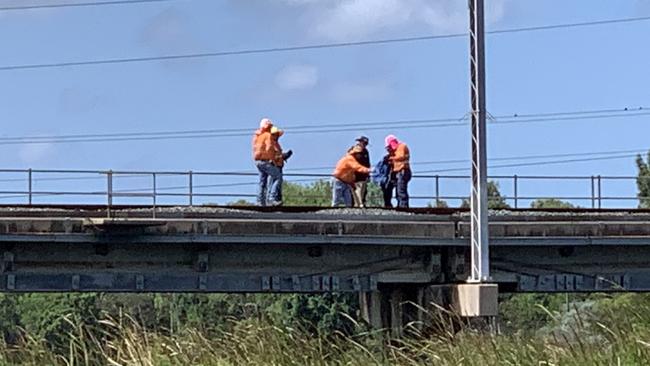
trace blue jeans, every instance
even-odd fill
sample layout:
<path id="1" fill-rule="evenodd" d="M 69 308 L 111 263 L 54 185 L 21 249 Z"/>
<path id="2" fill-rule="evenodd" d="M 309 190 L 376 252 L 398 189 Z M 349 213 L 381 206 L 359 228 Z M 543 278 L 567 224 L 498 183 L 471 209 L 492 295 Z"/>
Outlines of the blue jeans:
<path id="1" fill-rule="evenodd" d="M 342 204 L 346 207 L 353 207 L 353 200 L 352 187 L 348 184 L 343 182 L 338 179 L 334 178 L 332 191 L 333 193 L 332 204 L 333 208 Z"/>
<path id="2" fill-rule="evenodd" d="M 410 169 L 406 169 L 401 171 L 396 174 L 396 189 L 397 203 L 397 207 L 402 208 L 408 208 L 409 206 L 408 184 L 411 179 L 412 175 Z"/>
<path id="3" fill-rule="evenodd" d="M 283 179 L 282 174 L 282 169 L 267 161 L 256 161 L 256 165 L 259 172 L 259 183 L 257 201 L 258 205 L 265 206 L 268 204 L 274 204 L 282 202 L 282 196 L 281 192 Z"/>

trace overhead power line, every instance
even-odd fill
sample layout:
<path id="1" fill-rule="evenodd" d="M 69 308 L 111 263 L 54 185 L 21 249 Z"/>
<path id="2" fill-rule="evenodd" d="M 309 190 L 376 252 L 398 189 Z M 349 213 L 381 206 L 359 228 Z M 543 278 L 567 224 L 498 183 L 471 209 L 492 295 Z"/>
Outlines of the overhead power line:
<path id="1" fill-rule="evenodd" d="M 591 152 L 572 153 L 552 154 L 518 156 L 500 157 L 490 158 L 487 160 L 491 162 L 504 161 L 535 160 L 541 159 L 592 156 L 598 156 L 605 155 L 609 156 L 621 154 L 640 154 L 650 152 L 650 148 L 646 148 L 642 149 L 624 150 L 613 151 Z M 469 162 L 469 159 L 451 159 L 453 160 L 419 161 L 411 162 L 411 166 L 434 165 L 461 164 L 465 164 Z M 285 171 L 287 172 L 313 171 L 324 170 L 329 170 L 334 169 L 334 166 L 320 166 L 322 167 L 304 168 L 290 168 Z"/>
<path id="2" fill-rule="evenodd" d="M 499 168 L 557 164 L 626 158 L 648 152 L 650 148 L 643 149 L 572 153 L 514 156 L 490 158 L 489 162 L 504 161 L 519 161 L 556 158 L 581 157 L 597 157 L 584 159 L 568 159 L 523 163 L 494 165 L 489 168 Z M 291 182 L 308 182 L 321 179 L 330 175 L 328 174 L 307 174 L 293 173 L 301 171 L 333 169 L 332 165 L 327 167 L 286 169 L 286 176 L 304 179 L 292 179 Z M 39 177 L 33 178 L 32 182 L 63 181 L 92 180 L 106 180 L 106 176 L 100 175 L 90 176 L 48 177 Z M 228 187 L 259 184 L 255 182 L 236 182 L 232 183 L 205 184 L 194 185 L 194 189 L 203 188 Z M 465 159 L 458 159 L 454 160 L 445 160 L 421 162 L 412 162 L 411 165 L 459 164 L 469 162 Z M 419 171 L 414 174 L 423 174 L 458 171 L 464 171 L 468 168 L 452 168 L 435 170 Z M 114 180 L 125 178 L 151 178 L 150 174 L 134 173 L 133 174 L 112 176 Z M 27 182 L 28 178 L 14 178 L 0 179 L 0 183 Z M 241 171 L 239 172 L 228 172 L 227 176 L 240 178 L 236 174 L 249 175 L 257 171 Z M 187 185 L 157 189 L 187 189 Z M 305 179 L 306 175 L 310 177 Z"/>
<path id="3" fill-rule="evenodd" d="M 214 129 L 147 132 L 129 132 L 98 134 L 80 134 L 37 136 L 17 136 L 0 138 L 0 145 L 39 144 L 86 143 L 109 142 L 144 141 L 217 138 L 232 137 L 250 137 L 252 130 L 243 128 L 235 129 Z M 292 135 L 307 134 L 315 134 L 383 130 L 431 128 L 441 128 L 466 126 L 465 117 L 457 118 L 419 119 L 367 122 L 350 122 L 334 124 L 306 125 L 287 126 L 285 130 L 290 131 Z M 520 115 L 526 118 L 515 115 L 496 116 L 492 126 L 515 124 L 608 119 L 645 116 L 650 115 L 650 107 L 640 107 L 633 109 L 627 108 L 610 111 L 606 110 L 576 111 L 530 114 Z"/>
<path id="4" fill-rule="evenodd" d="M 440 39 L 446 39 L 466 37 L 468 33 L 453 33 L 451 34 L 431 35 L 348 42 L 315 44 L 280 47 L 234 50 L 185 54 L 123 58 L 104 59 L 77 61 L 30 64 L 0 66 L 0 71 L 53 68 L 113 64 L 134 63 L 156 61 L 166 61 L 188 59 L 196 59 L 231 56 L 274 53 L 310 50 L 341 48 L 345 47 L 377 45 L 425 41 Z M 582 22 L 568 23 L 496 30 L 485 32 L 489 34 L 498 35 L 502 34 L 527 32 L 605 25 L 646 21 L 650 20 L 650 16 L 643 17 L 624 18 Z"/>
<path id="5" fill-rule="evenodd" d="M 74 3 L 36 4 L 32 5 L 4 6 L 0 6 L 0 11 L 12 11 L 25 10 L 46 9 L 57 8 L 80 7 L 105 6 L 108 5 L 125 5 L 149 3 L 160 3 L 165 2 L 176 1 L 178 0 L 113 0 L 111 1 L 88 2 Z"/>
<path id="6" fill-rule="evenodd" d="M 488 169 L 492 169 L 516 167 L 529 167 L 549 165 L 562 164 L 608 160 L 622 159 L 636 157 L 638 153 L 636 154 L 631 154 L 612 156 L 585 158 L 574 159 L 552 160 L 528 163 L 519 163 L 495 165 L 488 166 Z M 453 172 L 468 171 L 468 168 L 452 168 L 448 169 L 431 170 L 415 172 L 413 174 L 427 174 L 440 173 Z"/>

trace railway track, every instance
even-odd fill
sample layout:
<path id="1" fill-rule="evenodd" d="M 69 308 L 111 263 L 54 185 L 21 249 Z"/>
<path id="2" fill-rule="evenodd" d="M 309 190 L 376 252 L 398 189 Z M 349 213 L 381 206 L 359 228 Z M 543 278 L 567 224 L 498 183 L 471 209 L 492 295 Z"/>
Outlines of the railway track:
<path id="1" fill-rule="evenodd" d="M 191 217 L 208 216 L 212 214 L 226 215 L 265 214 L 271 215 L 276 213 L 291 214 L 338 214 L 346 216 L 394 216 L 405 214 L 428 216 L 440 216 L 459 215 L 470 212 L 468 208 L 437 208 L 427 207 L 405 208 L 394 208 L 390 209 L 380 208 L 353 209 L 316 206 L 284 206 L 276 207 L 242 206 L 198 205 L 192 206 L 184 205 L 114 205 L 110 206 L 94 204 L 47 204 L 0 205 L 0 217 L 58 217 L 73 216 L 104 217 L 114 214 L 118 216 L 130 215 L 146 217 L 151 217 L 154 212 L 163 216 L 181 212 L 184 216 Z M 650 214 L 650 209 L 610 208 L 603 209 L 583 208 L 526 208 L 512 209 L 494 210 L 500 214 L 527 215 L 542 214 L 565 214 L 569 215 L 610 214 L 614 215 L 633 214 Z"/>

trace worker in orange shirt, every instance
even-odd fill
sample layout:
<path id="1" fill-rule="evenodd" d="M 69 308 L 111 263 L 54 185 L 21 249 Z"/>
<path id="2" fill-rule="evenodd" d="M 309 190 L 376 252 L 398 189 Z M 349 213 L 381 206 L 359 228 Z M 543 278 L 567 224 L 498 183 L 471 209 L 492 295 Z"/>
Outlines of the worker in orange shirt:
<path id="1" fill-rule="evenodd" d="M 279 138 L 284 134 L 284 131 L 275 126 L 273 126 L 270 131 L 271 135 L 271 139 L 273 146 L 274 158 L 272 163 L 278 168 L 280 172 L 279 177 L 270 176 L 269 179 L 270 193 L 269 204 L 273 206 L 279 206 L 283 204 L 282 186 L 283 184 L 283 168 L 287 160 L 292 156 L 293 152 L 290 150 L 283 152 L 282 148 L 279 142 Z"/>
<path id="2" fill-rule="evenodd" d="M 253 157 L 257 168 L 259 172 L 259 181 L 257 201 L 258 205 L 265 206 L 268 204 L 277 205 L 277 202 L 281 202 L 280 193 L 282 182 L 282 169 L 276 165 L 277 149 L 278 144 L 273 140 L 272 133 L 273 126 L 273 122 L 269 118 L 265 118 L 260 121 L 260 127 L 255 133 L 253 139 Z"/>
<path id="3" fill-rule="evenodd" d="M 389 165 L 390 163 L 392 173 L 391 180 L 395 182 L 397 201 L 397 208 L 408 208 L 409 206 L 408 184 L 411 179 L 412 175 L 410 167 L 410 152 L 408 146 L 402 142 L 401 142 L 393 135 L 388 135 L 385 139 L 385 143 L 387 150 L 389 153 Z"/>
<path id="4" fill-rule="evenodd" d="M 333 173 L 334 180 L 332 189 L 333 193 L 332 204 L 335 207 L 342 204 L 346 207 L 353 207 L 353 190 L 355 186 L 355 182 L 356 174 L 370 174 L 370 169 L 362 165 L 356 160 L 354 154 L 359 152 L 360 147 L 356 146 L 354 148 L 347 152 L 345 156 L 339 160 Z"/>

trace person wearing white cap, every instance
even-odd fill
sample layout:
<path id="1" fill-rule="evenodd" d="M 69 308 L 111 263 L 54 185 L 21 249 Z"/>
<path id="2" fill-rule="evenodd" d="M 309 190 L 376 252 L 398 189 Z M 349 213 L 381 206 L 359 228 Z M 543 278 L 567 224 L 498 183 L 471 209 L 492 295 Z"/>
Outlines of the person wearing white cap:
<path id="1" fill-rule="evenodd" d="M 263 118 L 260 122 L 260 127 L 255 133 L 253 139 L 253 157 L 256 166 L 259 172 L 259 181 L 257 201 L 258 205 L 265 206 L 269 203 L 267 199 L 267 192 L 270 180 L 271 182 L 271 191 L 268 195 L 274 203 L 278 198 L 277 191 L 278 181 L 281 186 L 282 170 L 274 164 L 277 155 L 276 148 L 276 144 L 273 139 L 271 131 L 274 126 L 272 121 L 267 118 Z"/>

